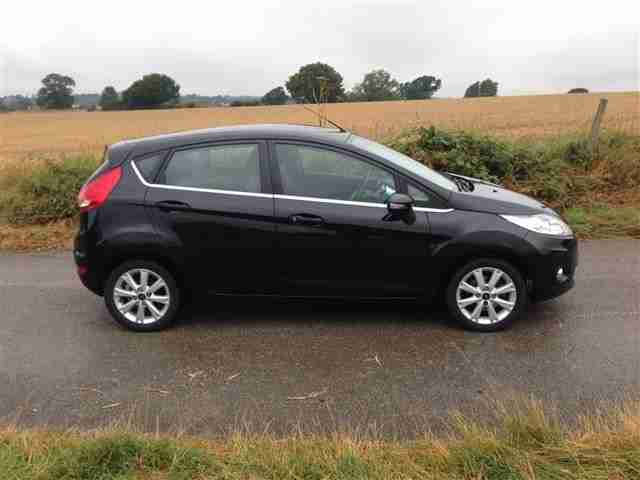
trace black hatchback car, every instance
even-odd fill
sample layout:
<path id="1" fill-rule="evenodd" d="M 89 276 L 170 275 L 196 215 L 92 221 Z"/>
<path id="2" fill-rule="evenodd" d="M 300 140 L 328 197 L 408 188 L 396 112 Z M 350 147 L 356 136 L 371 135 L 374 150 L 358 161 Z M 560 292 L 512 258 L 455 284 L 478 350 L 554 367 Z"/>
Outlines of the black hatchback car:
<path id="1" fill-rule="evenodd" d="M 103 297 L 114 319 L 131 330 L 146 331 L 162 329 L 174 321 L 182 301 L 196 292 L 227 294 L 336 298 L 445 298 L 452 316 L 470 330 L 493 331 L 506 327 L 525 310 L 528 302 L 556 297 L 573 287 L 577 258 L 577 242 L 570 229 L 554 211 L 534 199 L 473 178 L 439 173 L 383 145 L 342 130 L 290 125 L 255 125 L 210 129 L 120 142 L 107 149 L 103 163 L 83 187 L 78 197 L 81 219 L 74 252 L 79 275 L 86 288 Z"/>

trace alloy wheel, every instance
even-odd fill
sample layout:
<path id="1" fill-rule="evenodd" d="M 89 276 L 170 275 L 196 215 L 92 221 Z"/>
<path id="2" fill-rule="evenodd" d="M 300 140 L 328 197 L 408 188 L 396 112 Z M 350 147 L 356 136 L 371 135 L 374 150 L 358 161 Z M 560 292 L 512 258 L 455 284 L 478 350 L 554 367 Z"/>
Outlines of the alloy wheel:
<path id="1" fill-rule="evenodd" d="M 457 286 L 456 293 L 456 302 L 459 310 L 468 320 L 480 325 L 490 325 L 504 321 L 515 308 L 517 300 L 517 291 L 515 283 L 509 275 L 501 269 L 493 267 L 479 267 L 464 275 Z"/>
<path id="2" fill-rule="evenodd" d="M 130 322 L 143 325 L 152 324 L 162 319 L 169 309 L 171 302 L 170 291 L 166 281 L 157 273 L 151 270 L 142 268 L 136 268 L 123 273 L 116 281 L 113 291 L 113 301 L 118 312 Z"/>

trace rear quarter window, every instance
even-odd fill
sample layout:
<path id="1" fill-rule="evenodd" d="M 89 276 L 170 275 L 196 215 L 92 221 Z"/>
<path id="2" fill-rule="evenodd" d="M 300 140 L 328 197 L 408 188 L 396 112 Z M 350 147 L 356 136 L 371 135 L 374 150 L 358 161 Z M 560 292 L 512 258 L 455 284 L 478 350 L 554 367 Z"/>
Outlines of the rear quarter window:
<path id="1" fill-rule="evenodd" d="M 145 157 L 134 160 L 135 164 L 138 169 L 144 180 L 150 183 L 154 183 L 159 169 L 162 163 L 163 157 L 164 159 L 164 154 L 156 154 L 154 155 Z"/>

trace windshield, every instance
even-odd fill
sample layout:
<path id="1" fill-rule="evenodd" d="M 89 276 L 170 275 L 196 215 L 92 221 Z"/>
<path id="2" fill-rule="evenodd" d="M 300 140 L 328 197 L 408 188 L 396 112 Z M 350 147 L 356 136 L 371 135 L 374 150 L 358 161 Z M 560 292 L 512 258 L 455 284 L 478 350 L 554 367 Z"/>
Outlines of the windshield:
<path id="1" fill-rule="evenodd" d="M 436 184 L 441 187 L 450 190 L 457 190 L 456 184 L 445 176 L 433 170 L 419 162 L 397 151 L 376 142 L 354 135 L 352 135 L 349 142 L 360 148 L 383 158 L 400 167 L 405 169 L 422 178 Z"/>

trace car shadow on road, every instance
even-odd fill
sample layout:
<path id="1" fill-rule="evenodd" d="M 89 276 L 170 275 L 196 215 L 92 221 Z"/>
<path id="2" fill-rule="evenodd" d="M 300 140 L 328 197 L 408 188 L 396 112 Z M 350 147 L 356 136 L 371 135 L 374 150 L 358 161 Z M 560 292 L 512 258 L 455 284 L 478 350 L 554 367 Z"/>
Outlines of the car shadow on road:
<path id="1" fill-rule="evenodd" d="M 262 326 L 273 325 L 297 325 L 301 323 L 324 324 L 332 326 L 362 324 L 370 326 L 387 325 L 391 322 L 408 326 L 421 324 L 435 328 L 458 328 L 442 304 L 436 303 L 432 305 L 413 300 L 340 300 L 300 299 L 261 297 L 210 296 L 195 299 L 183 307 L 176 324 L 176 328 L 189 328 L 208 325 L 224 326 L 237 325 L 249 326 L 253 324 Z"/>

